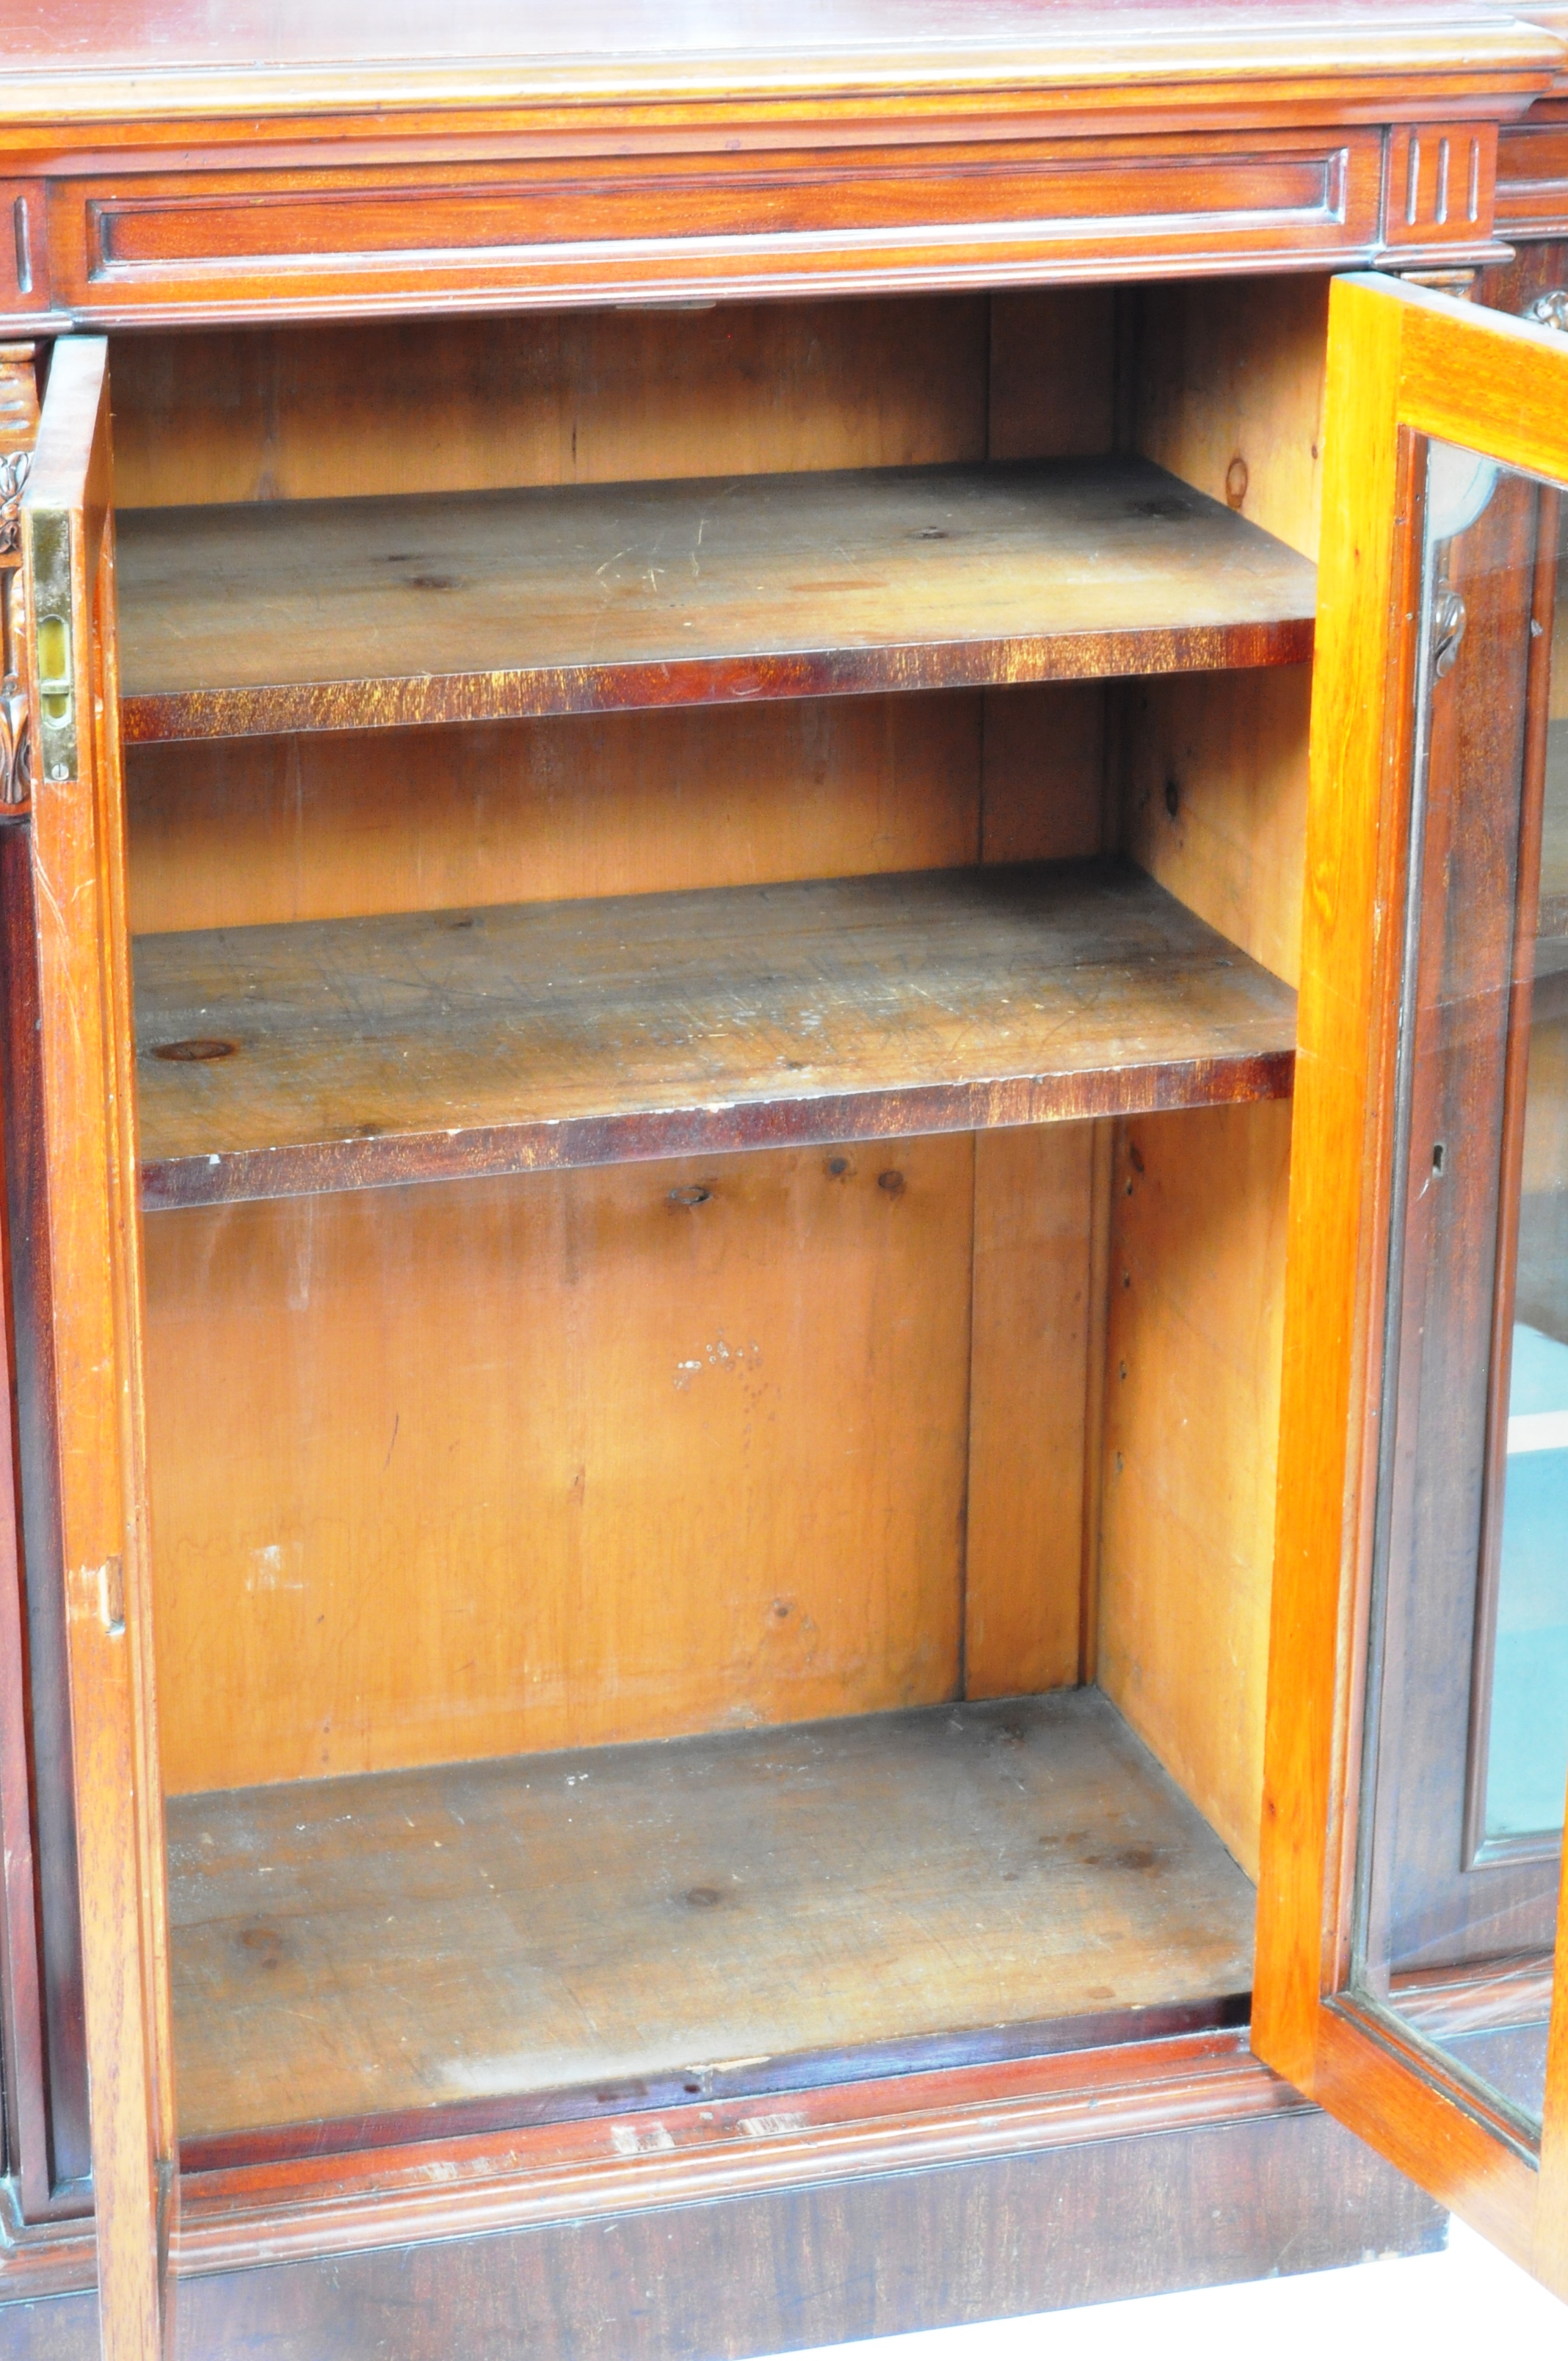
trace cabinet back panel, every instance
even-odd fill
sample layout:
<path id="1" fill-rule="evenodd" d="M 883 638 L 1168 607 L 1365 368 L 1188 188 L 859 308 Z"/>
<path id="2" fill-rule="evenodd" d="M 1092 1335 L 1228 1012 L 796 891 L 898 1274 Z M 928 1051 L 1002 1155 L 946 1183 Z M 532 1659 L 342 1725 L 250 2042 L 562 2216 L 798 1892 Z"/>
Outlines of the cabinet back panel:
<path id="1" fill-rule="evenodd" d="M 1100 1571 L 1099 1678 L 1106 1691 L 1252 1875 L 1256 1874 L 1266 1671 L 1272 1567 L 1290 1106 L 1288 1101 L 1135 1120 L 1119 1126 L 1113 1163 Z"/>
<path id="2" fill-rule="evenodd" d="M 1110 447 L 1112 295 L 1105 290 L 1046 290 L 997 297 L 981 294 L 595 312 L 117 336 L 112 356 L 117 500 L 124 507 L 313 498 L 982 459 L 995 412 L 995 456 L 1056 456 Z"/>
<path id="3" fill-rule="evenodd" d="M 771 1154 L 239 1205 L 148 1219 L 148 1406 L 164 1768 L 171 1792 L 940 1701 L 959 1686 L 973 1147 L 964 1137 L 848 1151 Z"/>
<path id="4" fill-rule="evenodd" d="M 1103 692 L 1097 684 L 718 708 L 399 731 L 148 746 L 127 750 L 132 931 L 137 934 L 508 902 L 764 883 L 1010 860 L 1072 857 L 1100 849 Z"/>

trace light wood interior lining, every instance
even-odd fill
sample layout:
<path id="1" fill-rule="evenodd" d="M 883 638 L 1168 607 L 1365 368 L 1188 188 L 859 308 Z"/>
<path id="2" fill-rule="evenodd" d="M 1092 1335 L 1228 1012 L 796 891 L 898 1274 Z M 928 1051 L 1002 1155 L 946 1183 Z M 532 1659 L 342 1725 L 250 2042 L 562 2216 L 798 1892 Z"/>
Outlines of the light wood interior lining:
<path id="1" fill-rule="evenodd" d="M 967 1138 L 852 1149 L 839 1175 L 816 1153 L 157 1216 L 147 1228 L 165 1769 L 170 1792 L 870 1708 L 954 1694 L 960 1680 L 968 1513 L 975 1619 L 1047 1682 L 1075 1677 L 1084 1359 L 1082 1137 L 1070 1128 L 977 1145 Z M 137 933 L 1091 853 L 1102 844 L 1105 693 L 1094 685 L 131 751 L 132 921 Z M 1108 295 L 980 301 L 460 325 L 439 364 L 425 329 L 134 340 L 115 367 L 121 499 L 146 502 L 982 456 L 989 396 L 1006 456 L 1105 448 L 1112 416 Z M 1059 1449 L 1018 1406 L 1059 1401 L 1069 1424 Z M 507 356 L 533 335 L 532 374 L 509 407 Z M 975 1357 L 991 1408 L 969 1440 Z M 712 1187 L 703 1206 L 671 1211 L 671 1190 Z M 970 1331 L 977 1206 L 983 1257 Z"/>
<path id="2" fill-rule="evenodd" d="M 1290 984 L 1299 982 L 1302 863 L 1304 856 L 1310 669 L 1301 665 L 1264 684 L 1239 675 L 1144 683 L 1127 691 L 1122 842 L 1172 891 Z M 1131 407 L 1135 447 L 1314 560 L 1319 545 L 1328 280 L 1313 275 L 1260 280 L 1188 282 L 1144 291 L 1135 331 L 1135 391 Z"/>
<path id="3" fill-rule="evenodd" d="M 1281 1345 L 1290 1104 L 1276 1104 L 1132 1120 L 1119 1126 L 1113 1165 L 1100 1573 L 1099 1682 L 1251 1874 L 1256 1872 Z"/>
<path id="4" fill-rule="evenodd" d="M 974 460 L 1092 454 L 1112 445 L 1112 291 L 1067 289 L 987 295 L 919 296 L 497 316 L 493 318 L 134 335 L 115 339 L 112 360 L 117 500 L 125 507 L 359 496 Z"/>
<path id="5" fill-rule="evenodd" d="M 1102 1684 L 1251 1872 L 1257 1857 L 1279 1397 L 1284 1239 L 1290 1106 L 1278 1104 L 1118 1125 L 1112 1178 L 1096 1640 Z M 1310 671 L 1304 666 L 1273 674 L 1139 682 L 1116 692 L 1110 788 L 1123 847 L 1174 893 L 1286 982 L 1299 981 Z M 1135 381 L 1124 408 L 1135 446 L 1313 558 L 1318 547 L 1327 280 L 1307 278 L 1183 283 L 1144 291 L 1129 325 Z"/>
<path id="6" fill-rule="evenodd" d="M 172 1792 L 874 1709 L 952 1697 L 959 1682 L 973 1143 L 963 1136 L 832 1158 L 817 1150 L 355 1193 L 154 1216 L 147 1222 L 150 1435 L 166 1783 Z"/>
<path id="7" fill-rule="evenodd" d="M 521 1215 L 462 1211 L 463 1191 L 386 1191 L 336 1210 L 257 1206 L 149 1224 L 161 1649 L 169 1782 L 175 1791 L 1074 1679 L 1100 1648 L 1107 1685 L 1244 1862 L 1253 1860 L 1273 1438 L 1271 1296 L 1286 1124 L 1278 1108 L 1160 1119 L 1162 1185 L 1186 1209 L 1137 1301 L 1149 1346 L 1135 1414 L 1116 1372 L 1135 1306 L 1118 1302 L 1112 1251 L 1108 1352 L 1096 1346 L 1093 1235 L 1107 1185 L 1086 1127 L 921 1144 L 946 1177 L 926 1191 L 907 1327 L 870 1334 L 876 1251 L 861 1247 L 846 1319 L 834 1260 L 798 1248 L 817 1156 L 759 1159 L 755 1203 L 729 1216 L 736 1270 L 793 1338 L 831 1338 L 831 1394 L 853 1390 L 865 1466 L 908 1470 L 920 1438 L 962 1438 L 958 1460 L 938 1444 L 921 1537 L 894 1519 L 858 1524 L 804 1367 L 762 1514 L 762 1547 L 748 1566 L 726 1521 L 779 1417 L 700 1432 L 671 1384 L 668 1508 L 637 1504 L 609 1548 L 580 1549 L 584 1510 L 559 1508 L 540 1625 L 576 1585 L 578 1654 L 556 1657 L 553 1701 L 516 1685 L 527 1646 L 504 1532 L 517 1513 L 509 1422 L 489 1406 L 516 1383 L 521 1293 L 493 1241 Z M 1304 671 L 1107 691 L 1098 684 L 131 752 L 132 918 L 137 931 L 1068 855 L 1120 841 L 1180 897 L 1291 981 Z M 1247 462 L 1242 512 L 1310 555 L 1323 289 L 1313 281 L 136 339 L 115 347 L 119 497 L 132 504 L 1098 452 L 1115 439 L 1117 335 L 1136 382 L 1119 401 L 1124 439 L 1217 498 Z M 425 1672 L 406 1638 L 438 1616 L 450 1540 L 425 1531 L 422 1486 L 357 1465 L 367 1449 L 347 1405 L 385 1390 L 381 1268 L 410 1224 L 429 1234 L 413 1264 L 404 1257 L 400 1384 L 444 1388 L 454 1356 L 436 1344 L 454 1304 L 495 1350 L 459 1370 L 466 1496 L 493 1532 L 473 1549 Z M 337 1605 L 314 1641 L 300 1622 L 300 1593 L 252 1587 L 268 1479 L 244 1471 L 254 1419 L 284 1416 L 341 1365 L 322 1451 L 294 1471 L 287 1506 Z M 536 1273 L 538 1331 L 577 1369 L 648 1356 L 660 1296 L 627 1262 L 613 1323 L 583 1323 L 595 1283 L 562 1246 Z M 675 1669 L 623 1678 L 622 1633 L 646 1636 L 645 1535 L 667 1554 L 690 1502 L 715 1554 Z M 825 1520 L 842 1583 L 808 1668 L 787 1601 L 802 1517 Z M 273 1267 L 337 1272 L 334 1344 L 318 1314 L 258 1294 L 261 1229 Z M 646 1191 L 674 1169 L 478 1185 L 553 1192 L 552 1237 L 583 1234 L 571 1191 Z M 1131 1455 L 1149 1499 L 1135 1512 L 1125 1477 L 1099 1489 L 1095 1398 L 1108 1400 L 1104 1467 Z M 1179 1504 L 1218 1483 L 1221 1510 L 1160 1530 L 1168 1495 Z M 499 1617 L 485 1664 L 455 1650 L 456 1622 Z M 639 1460 L 636 1435 L 602 1422 L 598 1461 Z M 294 1333 L 292 1374 L 269 1374 L 268 1330 Z M 1112 1196 L 1108 1245 L 1126 1245 L 1124 1200 Z M 1093 1631 L 1080 1620 L 1080 1589 L 1102 1594 Z"/>

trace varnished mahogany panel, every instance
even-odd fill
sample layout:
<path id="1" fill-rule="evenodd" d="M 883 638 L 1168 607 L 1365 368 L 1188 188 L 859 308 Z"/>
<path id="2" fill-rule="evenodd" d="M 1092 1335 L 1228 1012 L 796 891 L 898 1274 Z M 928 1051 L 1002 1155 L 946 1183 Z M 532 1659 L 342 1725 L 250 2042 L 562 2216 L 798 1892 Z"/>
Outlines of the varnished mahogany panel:
<path id="1" fill-rule="evenodd" d="M 1496 203 L 1497 227 L 1502 234 L 1517 236 L 1555 233 L 1560 236 L 1568 225 L 1568 121 L 1559 117 L 1509 127 L 1499 139 Z"/>
<path id="2" fill-rule="evenodd" d="M 371 2198 L 348 2240 L 302 2242 L 283 2189 L 302 2169 L 187 2175 L 179 2350 L 182 2361 L 298 2354 L 313 2361 L 374 2361 L 391 2336 L 405 2361 L 444 2361 L 455 2339 L 501 2361 L 689 2361 L 694 2352 L 733 2356 L 1099 2301 L 1440 2247 L 1447 2220 L 1405 2180 L 1245 2055 L 1243 2034 L 1133 2042 L 1109 2050 L 885 2081 L 842 2092 L 835 2166 L 810 2184 L 776 2163 L 796 2140 L 737 2131 L 744 2102 L 705 2128 L 731 2157 L 726 2203 L 701 2152 L 660 2151 L 660 2114 L 546 2130 L 557 2203 L 499 2215 L 469 2198 L 463 2229 L 447 2177 L 432 2179 L 428 2148 L 410 2147 L 397 2160 L 406 2183 L 430 2191 L 425 2218 Z M 6 2361 L 85 2361 L 96 2351 L 93 2300 L 22 2304 L 16 2297 L 91 2283 L 91 2249 L 49 2263 L 8 2256 L 0 2270 Z M 598 2178 L 637 2190 L 626 2207 L 584 2201 Z M 315 2168 L 323 2185 L 349 2180 L 341 2158 Z M 663 2169 L 672 2187 L 649 2205 Z"/>
<path id="3" fill-rule="evenodd" d="M 143 1202 L 153 1207 L 755 1146 L 877 1137 L 1288 1094 L 1293 1051 L 1294 994 L 1138 873 L 1111 862 L 945 872 L 142 938 L 136 951 Z"/>
<path id="4" fill-rule="evenodd" d="M 122 522 L 124 722 L 129 739 L 179 738 L 548 714 L 620 707 L 1071 678 L 1300 661 L 1310 653 L 1316 574 L 1309 562 L 1147 461 L 1085 460 L 547 489 L 436 498 L 235 505 L 128 513 Z"/>
<path id="5" fill-rule="evenodd" d="M 1145 265 L 1201 269 L 1243 257 L 1252 264 L 1363 255 L 1376 247 L 1382 144 L 1373 131 L 1098 142 L 1002 137 L 985 142 L 814 146 L 686 141 L 682 154 L 538 157 L 524 162 L 256 173 L 220 172 L 59 185 L 52 204 L 56 296 L 93 322 L 395 311 L 433 300 L 541 303 L 773 290 L 985 284 L 1097 273 L 1108 227 Z"/>
<path id="6" fill-rule="evenodd" d="M 1493 214 L 1497 144 L 1497 126 L 1487 124 L 1423 125 L 1394 130 L 1388 142 L 1384 194 L 1383 236 L 1398 262 L 1431 258 L 1442 259 L 1456 247 L 1480 254 Z"/>

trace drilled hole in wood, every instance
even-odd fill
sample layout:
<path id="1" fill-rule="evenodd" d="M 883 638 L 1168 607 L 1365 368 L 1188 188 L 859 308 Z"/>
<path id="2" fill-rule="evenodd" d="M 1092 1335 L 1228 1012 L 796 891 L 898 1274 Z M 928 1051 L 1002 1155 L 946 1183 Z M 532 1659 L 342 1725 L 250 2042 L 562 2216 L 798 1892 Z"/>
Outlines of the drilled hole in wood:
<path id="1" fill-rule="evenodd" d="M 673 1189 L 669 1193 L 668 1202 L 674 1207 L 691 1208 L 700 1205 L 709 1201 L 712 1191 L 700 1184 Z"/>
<path id="2" fill-rule="evenodd" d="M 193 1038 L 155 1047 L 152 1053 L 155 1058 L 169 1062 L 205 1062 L 225 1059 L 236 1053 L 238 1044 L 230 1040 L 214 1038 Z"/>

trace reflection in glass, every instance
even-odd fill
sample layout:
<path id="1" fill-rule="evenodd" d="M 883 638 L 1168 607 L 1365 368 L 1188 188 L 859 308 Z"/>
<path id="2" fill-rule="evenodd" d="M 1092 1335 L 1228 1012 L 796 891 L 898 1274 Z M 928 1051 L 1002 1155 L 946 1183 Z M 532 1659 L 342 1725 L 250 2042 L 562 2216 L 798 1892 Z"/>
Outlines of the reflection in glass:
<path id="1" fill-rule="evenodd" d="M 1558 598 L 1559 494 L 1476 455 L 1429 445 L 1393 1210 L 1353 1991 L 1400 2033 L 1436 2054 L 1525 2147 L 1539 2139 L 1568 1761 L 1568 664 L 1552 661 L 1568 624 L 1568 592 Z"/>

